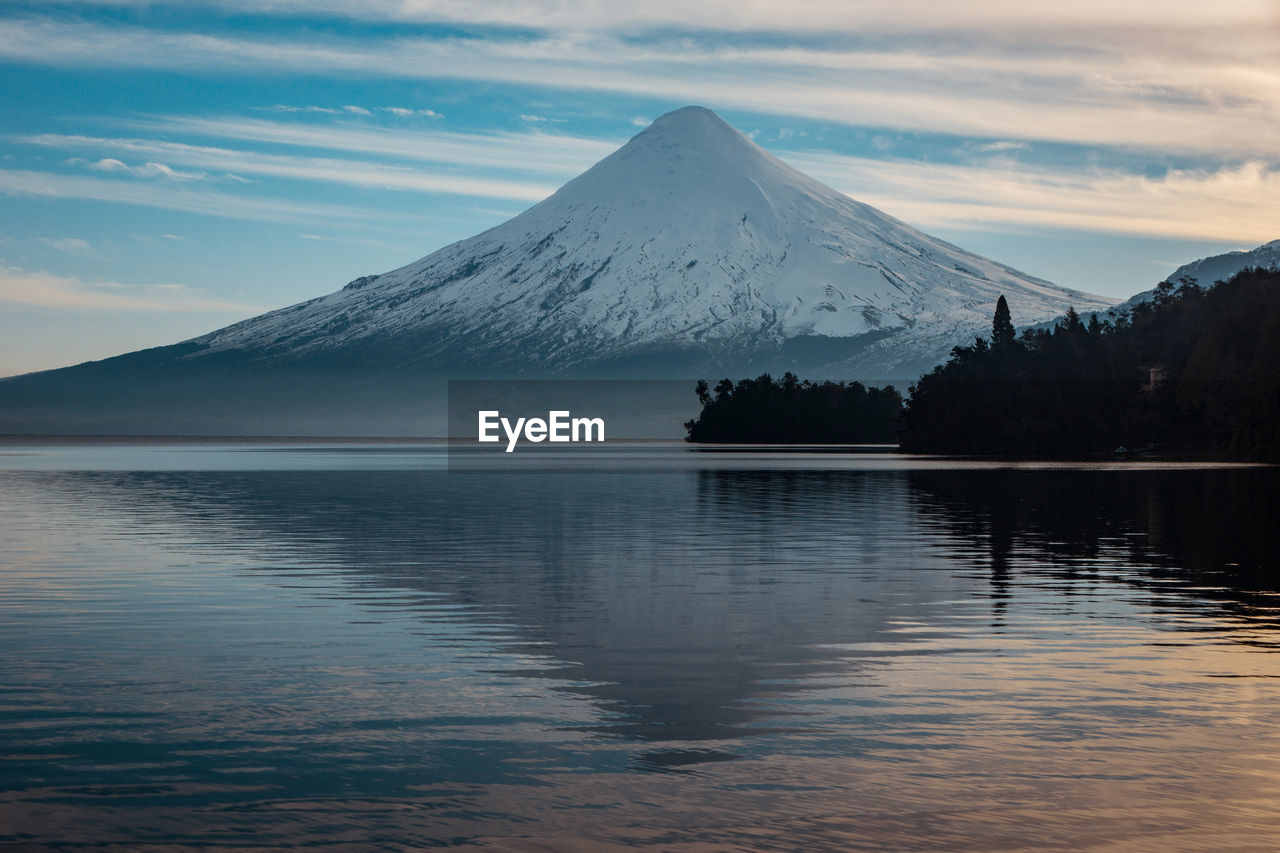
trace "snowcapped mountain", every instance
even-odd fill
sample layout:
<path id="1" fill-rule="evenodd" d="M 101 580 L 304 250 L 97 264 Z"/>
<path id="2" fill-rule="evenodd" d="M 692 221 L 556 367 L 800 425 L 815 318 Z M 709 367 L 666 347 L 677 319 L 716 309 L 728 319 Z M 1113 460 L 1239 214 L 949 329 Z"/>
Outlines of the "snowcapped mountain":
<path id="1" fill-rule="evenodd" d="M 1280 269 L 1280 238 L 1248 251 L 1236 251 L 1200 259 L 1179 267 L 1167 280 L 1174 283 L 1180 283 L 1184 278 L 1193 279 L 1203 287 L 1208 287 L 1218 282 L 1228 280 L 1238 272 L 1247 268 Z"/>
<path id="2" fill-rule="evenodd" d="M 0 380 L 0 432 L 307 435 L 442 435 L 446 378 L 738 378 L 791 370 L 806 378 L 909 381 L 945 358 L 953 347 L 989 333 L 995 302 L 1003 293 L 1019 326 L 1051 319 L 1073 306 L 1082 313 L 1109 308 L 1113 301 L 1055 286 L 936 239 L 803 175 L 771 155 L 705 108 L 687 107 L 661 117 L 615 152 L 525 213 L 392 272 L 360 278 L 334 293 L 247 320 L 189 341 L 58 370 Z M 631 408 L 669 412 L 673 438 L 696 402 L 691 385 L 680 384 L 674 399 Z"/>
<path id="3" fill-rule="evenodd" d="M 1183 265 L 1164 280 L 1178 287 L 1186 280 L 1192 281 L 1207 289 L 1220 282 L 1228 280 L 1243 269 L 1257 268 L 1266 269 L 1280 269 L 1280 240 L 1276 240 L 1247 251 L 1235 251 L 1199 259 Z M 1125 315 L 1134 305 L 1150 302 L 1154 297 L 1155 289 L 1149 289 L 1136 294 L 1112 309 L 1118 315 Z"/>
<path id="4" fill-rule="evenodd" d="M 1069 304 L 1083 312 L 1108 308 L 1113 301 L 1053 285 L 940 241 L 818 182 L 773 157 L 706 108 L 687 107 L 664 115 L 615 152 L 530 210 L 486 232 L 456 243 L 398 270 L 355 280 L 338 292 L 242 322 L 193 340 L 192 360 L 230 350 L 258 359 L 356 358 L 365 363 L 390 359 L 452 374 L 603 375 L 618 372 L 659 377 L 792 369 L 804 374 L 864 378 L 909 377 L 945 358 L 952 347 L 988 331 L 995 302 L 1003 293 L 1019 325 L 1059 316 Z"/>

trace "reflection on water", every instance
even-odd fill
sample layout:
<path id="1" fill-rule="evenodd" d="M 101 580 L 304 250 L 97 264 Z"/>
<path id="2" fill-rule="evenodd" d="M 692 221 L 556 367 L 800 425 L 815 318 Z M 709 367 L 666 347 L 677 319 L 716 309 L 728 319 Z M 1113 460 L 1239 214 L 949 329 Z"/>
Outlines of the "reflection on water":
<path id="1" fill-rule="evenodd" d="M 0 473 L 0 843 L 188 847 L 322 844 L 348 850 L 481 843 L 500 849 L 1272 849 L 1280 845 L 1276 621 L 1280 472 L 1267 468 L 1049 466 L 1030 470 L 859 457 L 664 453 L 661 473 L 445 473 L 438 449 L 230 449 L 213 464 L 190 448 L 49 449 Z"/>

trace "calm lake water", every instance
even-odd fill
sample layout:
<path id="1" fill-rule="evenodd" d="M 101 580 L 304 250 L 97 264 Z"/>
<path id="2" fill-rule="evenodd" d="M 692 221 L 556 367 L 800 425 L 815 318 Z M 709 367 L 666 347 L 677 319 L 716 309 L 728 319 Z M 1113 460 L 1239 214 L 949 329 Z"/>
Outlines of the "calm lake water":
<path id="1" fill-rule="evenodd" d="M 682 447 L 635 448 L 584 471 L 449 471 L 437 446 L 194 446 L 0 447 L 0 844 L 31 848 L 148 850 L 314 846 L 329 850 L 397 850 L 472 844 L 495 850 L 1280 850 L 1280 469 L 1176 465 L 1006 465 L 910 460 L 887 454 L 708 453 Z"/>

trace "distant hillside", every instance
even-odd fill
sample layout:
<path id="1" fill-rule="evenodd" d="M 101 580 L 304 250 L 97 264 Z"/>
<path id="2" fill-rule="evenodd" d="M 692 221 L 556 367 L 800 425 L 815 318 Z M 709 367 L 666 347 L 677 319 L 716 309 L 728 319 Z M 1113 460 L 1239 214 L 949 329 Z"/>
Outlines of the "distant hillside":
<path id="1" fill-rule="evenodd" d="M 1181 266 L 1167 280 L 1177 284 L 1185 279 L 1193 280 L 1202 287 L 1210 287 L 1218 282 L 1228 280 L 1242 270 L 1255 268 L 1267 270 L 1280 269 L 1280 238 L 1247 251 L 1236 251 L 1200 259 Z"/>
<path id="2" fill-rule="evenodd" d="M 1280 269 L 1280 240 L 1276 240 L 1247 251 L 1235 251 L 1203 258 L 1184 264 L 1167 277 L 1166 281 L 1174 285 L 1175 289 L 1185 281 L 1193 282 L 1202 288 L 1211 288 L 1220 282 L 1228 280 L 1243 270 L 1252 269 L 1275 270 Z M 1150 289 L 1136 294 L 1111 310 L 1118 315 L 1126 313 L 1135 305 L 1152 301 L 1156 289 Z"/>

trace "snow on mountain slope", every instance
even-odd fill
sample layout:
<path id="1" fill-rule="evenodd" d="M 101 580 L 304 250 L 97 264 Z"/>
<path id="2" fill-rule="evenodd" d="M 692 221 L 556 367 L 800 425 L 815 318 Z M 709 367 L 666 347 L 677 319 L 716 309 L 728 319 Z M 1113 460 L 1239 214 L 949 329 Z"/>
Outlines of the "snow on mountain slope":
<path id="1" fill-rule="evenodd" d="M 1280 240 L 1276 240 L 1247 251 L 1235 251 L 1199 259 L 1183 265 L 1164 280 L 1178 286 L 1185 280 L 1194 280 L 1200 287 L 1208 288 L 1220 282 L 1228 280 L 1241 270 L 1249 268 L 1280 269 Z M 1150 289 L 1136 294 L 1113 309 L 1117 315 L 1124 315 L 1135 305 L 1152 301 L 1156 289 Z"/>
<path id="2" fill-rule="evenodd" d="M 324 357 L 401 342 L 393 351 L 426 367 L 525 365 L 529 370 L 586 375 L 606 361 L 669 350 L 705 356 L 704 361 L 814 370 L 825 366 L 846 375 L 893 376 L 942 360 L 953 346 L 988 332 L 995 301 L 1003 293 L 1019 326 L 1059 316 L 1070 304 L 1083 313 L 1109 308 L 1113 300 L 1064 289 L 952 246 L 825 186 L 773 157 L 706 108 L 688 107 L 664 115 L 622 147 L 533 208 L 498 226 L 392 272 L 355 280 L 338 292 L 242 322 L 194 340 L 209 352 L 237 350 L 267 357 Z"/>
<path id="3" fill-rule="evenodd" d="M 1241 270 L 1248 268 L 1280 269 L 1280 238 L 1248 251 L 1235 251 L 1219 255 L 1203 258 L 1181 266 L 1167 280 L 1178 284 L 1183 278 L 1192 278 L 1203 287 L 1208 287 L 1218 282 L 1227 280 Z"/>

